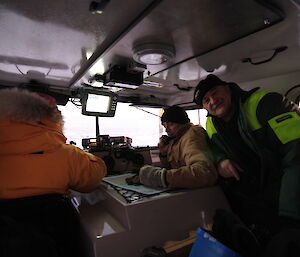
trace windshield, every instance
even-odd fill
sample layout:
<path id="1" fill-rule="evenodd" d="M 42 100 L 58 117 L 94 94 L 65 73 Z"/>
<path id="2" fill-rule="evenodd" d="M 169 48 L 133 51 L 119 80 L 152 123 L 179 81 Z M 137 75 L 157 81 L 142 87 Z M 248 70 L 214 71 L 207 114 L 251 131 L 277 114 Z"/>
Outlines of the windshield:
<path id="1" fill-rule="evenodd" d="M 136 108 L 127 103 L 118 103 L 115 115 L 114 117 L 99 117 L 99 123 L 100 135 L 119 136 L 124 136 L 132 138 L 132 146 L 157 146 L 160 136 L 165 133 L 164 129 L 161 125 L 160 120 L 163 110 L 158 108 Z M 64 134 L 67 138 L 67 143 L 75 142 L 78 147 L 82 148 L 82 138 L 91 138 L 96 137 L 96 117 L 92 116 L 86 116 L 81 114 L 81 107 L 76 106 L 69 101 L 66 106 L 58 106 L 64 118 Z M 206 116 L 207 112 L 204 110 L 193 110 L 187 112 L 192 123 L 196 124 L 200 124 L 205 128 Z"/>

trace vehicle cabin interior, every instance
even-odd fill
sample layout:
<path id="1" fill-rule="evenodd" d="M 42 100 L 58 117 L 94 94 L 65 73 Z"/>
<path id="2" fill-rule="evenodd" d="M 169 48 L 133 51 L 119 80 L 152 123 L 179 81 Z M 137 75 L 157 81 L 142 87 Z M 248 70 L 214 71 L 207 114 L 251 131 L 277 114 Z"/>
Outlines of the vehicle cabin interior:
<path id="1" fill-rule="evenodd" d="M 193 103 L 193 91 L 198 82 L 212 72 L 225 81 L 234 81 L 246 90 L 258 86 L 263 89 L 277 91 L 284 94 L 290 89 L 298 84 L 299 68 L 299 1 L 260 0 L 254 1 L 176 1 L 167 0 L 161 1 L 97 1 L 52 1 L 46 4 L 37 0 L 25 1 L 5 0 L 0 3 L 2 24 L 1 28 L 0 67 L 0 87 L 14 86 L 13 87 L 42 85 L 49 91 L 66 97 L 61 99 L 62 105 L 69 97 L 80 98 L 84 89 L 100 89 L 115 92 L 118 96 L 118 101 L 144 106 L 168 106 L 177 104 L 187 108 L 197 108 Z M 290 92 L 289 96 L 293 101 L 298 96 L 299 88 Z"/>
<path id="2" fill-rule="evenodd" d="M 117 102 L 128 103 L 133 106 L 163 108 L 177 104 L 187 110 L 200 109 L 194 102 L 194 90 L 200 80 L 205 79 L 208 74 L 215 74 L 224 81 L 235 82 L 246 91 L 259 86 L 263 90 L 279 92 L 298 104 L 300 99 L 300 0 L 217 0 L 213 1 L 207 0 L 127 0 L 54 0 L 50 1 L 30 0 L 25 1 L 13 0 L 0 0 L 0 38 L 0 89 L 16 87 L 46 93 L 56 98 L 58 104 L 65 106 L 69 100 L 83 106 L 83 115 L 113 117 L 117 106 Z M 163 247 L 164 243 L 171 240 L 182 240 L 188 237 L 188 232 L 211 223 L 213 213 L 216 208 L 229 208 L 226 199 L 218 187 L 181 192 L 160 194 L 138 201 L 129 201 L 113 188 L 107 186 L 104 196 L 100 191 L 93 194 L 74 194 L 81 217 L 94 245 L 95 256 L 113 257 L 118 256 L 138 257 L 146 247 L 156 246 Z M 88 93 L 110 103 L 110 110 L 91 110 L 87 103 Z"/>

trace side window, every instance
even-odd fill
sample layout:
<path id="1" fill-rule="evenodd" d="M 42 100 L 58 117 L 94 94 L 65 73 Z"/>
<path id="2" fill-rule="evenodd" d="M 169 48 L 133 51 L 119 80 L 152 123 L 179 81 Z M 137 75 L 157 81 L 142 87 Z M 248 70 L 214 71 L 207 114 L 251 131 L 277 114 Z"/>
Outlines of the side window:
<path id="1" fill-rule="evenodd" d="M 197 109 L 195 110 L 191 110 L 187 111 L 187 113 L 192 123 L 196 125 L 200 124 L 203 128 L 206 128 L 207 113 L 208 112 L 204 109 Z"/>

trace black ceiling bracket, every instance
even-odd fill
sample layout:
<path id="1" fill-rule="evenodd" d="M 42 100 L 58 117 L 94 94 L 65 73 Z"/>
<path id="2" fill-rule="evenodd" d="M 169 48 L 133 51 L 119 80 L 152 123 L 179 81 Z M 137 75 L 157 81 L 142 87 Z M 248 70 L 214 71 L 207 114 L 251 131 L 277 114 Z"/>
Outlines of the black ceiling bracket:
<path id="1" fill-rule="evenodd" d="M 245 58 L 241 60 L 243 63 L 247 63 L 248 62 L 252 64 L 253 65 L 258 65 L 266 63 L 270 61 L 279 53 L 284 51 L 289 47 L 285 46 L 281 46 L 283 47 L 280 47 L 273 49 L 274 52 L 272 56 L 269 58 L 262 61 L 257 62 L 253 62 L 251 58 Z"/>
<path id="2" fill-rule="evenodd" d="M 189 91 L 193 88 L 189 86 L 190 87 L 181 87 L 176 83 L 172 85 L 174 86 L 178 89 L 182 91 Z"/>

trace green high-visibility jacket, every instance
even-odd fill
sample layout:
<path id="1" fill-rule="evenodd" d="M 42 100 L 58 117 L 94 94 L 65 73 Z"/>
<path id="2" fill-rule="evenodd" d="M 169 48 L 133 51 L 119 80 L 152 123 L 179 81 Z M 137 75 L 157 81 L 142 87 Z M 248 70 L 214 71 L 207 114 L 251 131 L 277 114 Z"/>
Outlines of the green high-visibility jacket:
<path id="1" fill-rule="evenodd" d="M 253 206 L 257 209 L 253 212 L 264 212 L 265 206 L 280 216 L 286 216 L 300 221 L 300 115 L 299 107 L 289 101 L 281 95 L 277 93 L 265 91 L 252 91 L 242 94 L 237 97 L 238 106 L 236 124 L 244 143 L 258 156 L 260 165 L 260 171 L 258 172 L 256 193 L 252 194 L 246 189 L 249 184 L 245 183 L 240 187 L 236 187 L 232 190 L 237 190 L 239 195 L 244 195 L 245 205 L 251 202 L 261 203 Z M 223 159 L 230 159 L 236 162 L 239 161 L 234 153 L 230 141 L 225 139 L 222 133 L 222 127 L 218 125 L 218 118 L 211 116 L 207 118 L 206 129 L 213 149 L 215 154 L 215 161 L 217 162 Z M 224 182 L 227 179 L 221 178 Z"/>

